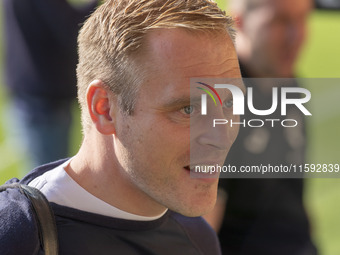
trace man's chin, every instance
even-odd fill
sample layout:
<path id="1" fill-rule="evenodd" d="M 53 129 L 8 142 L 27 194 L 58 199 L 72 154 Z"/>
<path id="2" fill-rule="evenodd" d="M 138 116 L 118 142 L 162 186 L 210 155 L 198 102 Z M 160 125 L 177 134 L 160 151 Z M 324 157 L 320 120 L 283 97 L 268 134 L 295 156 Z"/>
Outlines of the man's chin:
<path id="1" fill-rule="evenodd" d="M 217 195 L 217 193 L 215 196 L 211 196 L 208 200 L 208 198 L 203 199 L 198 202 L 194 202 L 189 205 L 184 206 L 181 208 L 176 208 L 176 210 L 173 210 L 185 216 L 190 217 L 196 217 L 204 215 L 212 211 L 216 203 Z"/>
<path id="2" fill-rule="evenodd" d="M 202 208 L 203 207 L 199 208 L 190 210 L 185 210 L 181 212 L 178 212 L 181 214 L 188 217 L 197 217 L 202 216 L 212 211 L 214 207 L 215 203 L 211 206 L 210 206 Z"/>

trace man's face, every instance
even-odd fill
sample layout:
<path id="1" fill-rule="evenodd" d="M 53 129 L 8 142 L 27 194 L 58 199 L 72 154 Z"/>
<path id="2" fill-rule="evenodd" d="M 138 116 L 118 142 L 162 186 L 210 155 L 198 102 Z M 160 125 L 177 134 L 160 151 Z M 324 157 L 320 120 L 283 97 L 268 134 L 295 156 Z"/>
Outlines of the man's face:
<path id="1" fill-rule="evenodd" d="M 150 204 L 154 203 L 189 216 L 201 215 L 214 207 L 216 196 L 218 179 L 214 178 L 196 179 L 190 177 L 190 143 L 195 142 L 200 149 L 200 163 L 205 163 L 205 156 L 210 164 L 212 157 L 216 163 L 222 164 L 229 150 L 237 135 L 238 127 L 231 128 L 221 127 L 214 136 L 207 128 L 202 132 L 198 132 L 194 135 L 190 135 L 190 119 L 194 113 L 190 112 L 190 77 L 230 77 L 239 78 L 240 74 L 237 56 L 232 42 L 228 35 L 193 35 L 181 29 L 161 29 L 152 32 L 148 35 L 146 41 L 147 47 L 145 55 L 142 60 L 147 76 L 140 88 L 133 115 L 129 116 L 119 115 L 117 119 L 115 150 L 121 168 L 137 192 L 144 194 Z M 222 118 L 223 110 L 219 110 L 216 114 L 216 118 Z M 227 100 L 227 94 L 221 94 L 222 100 Z"/>
<path id="2" fill-rule="evenodd" d="M 243 17 L 243 32 L 248 39 L 251 49 L 251 54 L 249 66 L 253 69 L 254 68 L 257 75 L 265 77 L 292 77 L 294 70 L 294 65 L 301 47 L 305 39 L 307 18 L 312 6 L 311 0 L 263 0 L 260 6 L 248 11 Z"/>

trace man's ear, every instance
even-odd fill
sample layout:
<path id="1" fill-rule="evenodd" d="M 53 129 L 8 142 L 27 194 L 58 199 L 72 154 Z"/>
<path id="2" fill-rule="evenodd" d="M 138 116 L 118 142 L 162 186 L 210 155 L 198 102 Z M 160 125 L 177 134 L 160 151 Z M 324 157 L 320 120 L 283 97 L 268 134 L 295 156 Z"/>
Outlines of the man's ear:
<path id="1" fill-rule="evenodd" d="M 116 98 L 106 85 L 100 80 L 95 80 L 90 83 L 87 89 L 86 96 L 87 100 L 87 104 L 90 117 L 96 128 L 99 132 L 105 135 L 110 135 L 115 133 L 115 115 L 116 111 L 115 107 L 117 107 Z"/>

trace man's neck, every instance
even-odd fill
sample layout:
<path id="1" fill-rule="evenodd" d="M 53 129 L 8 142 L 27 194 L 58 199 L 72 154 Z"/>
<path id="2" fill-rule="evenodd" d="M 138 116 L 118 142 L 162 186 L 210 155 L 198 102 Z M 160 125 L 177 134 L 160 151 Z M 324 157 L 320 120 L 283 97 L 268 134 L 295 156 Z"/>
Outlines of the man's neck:
<path id="1" fill-rule="evenodd" d="M 113 140 L 111 136 L 106 136 L 100 135 L 93 139 L 85 138 L 79 151 L 65 170 L 73 180 L 77 182 L 80 186 L 96 197 L 113 206 L 121 210 L 137 215 L 151 217 L 161 215 L 167 209 L 155 201 L 137 187 L 129 177 L 125 170 L 121 168 L 119 163 L 115 155 L 112 144 Z"/>

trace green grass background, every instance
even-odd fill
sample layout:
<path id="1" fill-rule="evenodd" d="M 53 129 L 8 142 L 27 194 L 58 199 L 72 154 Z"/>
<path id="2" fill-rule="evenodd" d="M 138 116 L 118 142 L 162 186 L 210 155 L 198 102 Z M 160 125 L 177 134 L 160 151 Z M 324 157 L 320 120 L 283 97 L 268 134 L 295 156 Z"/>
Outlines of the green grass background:
<path id="1" fill-rule="evenodd" d="M 309 107 L 314 116 L 308 119 L 308 161 L 316 163 L 340 163 L 340 148 L 339 144 L 340 124 L 340 84 L 336 81 L 331 85 L 320 79 L 320 83 L 309 88 L 312 94 L 312 99 Z M 298 77 L 309 78 L 340 78 L 340 12 L 324 11 L 314 11 L 310 18 L 310 38 L 305 46 L 297 67 Z M 319 249 L 321 255 L 340 255 L 340 185 L 340 179 L 313 178 L 315 179 L 306 179 L 305 194 L 305 204 L 312 223 L 312 232 L 313 238 Z M 13 144 L 9 138 L 6 127 L 9 118 L 7 109 L 9 100 L 3 85 L 3 65 L 1 61 L 0 70 L 1 83 L 0 88 L 0 184 L 12 177 L 22 177 L 20 170 L 25 167 L 25 159 L 18 147 Z M 79 122 L 79 111 L 76 105 L 74 111 L 74 124 L 72 130 L 72 140 L 70 144 L 71 156 L 77 151 L 81 138 Z M 223 9 L 227 6 L 222 0 L 218 3 Z M 1 37 L 0 44 L 1 50 L 3 42 L 3 37 Z M 3 59 L 3 52 L 0 51 L 0 60 Z"/>

